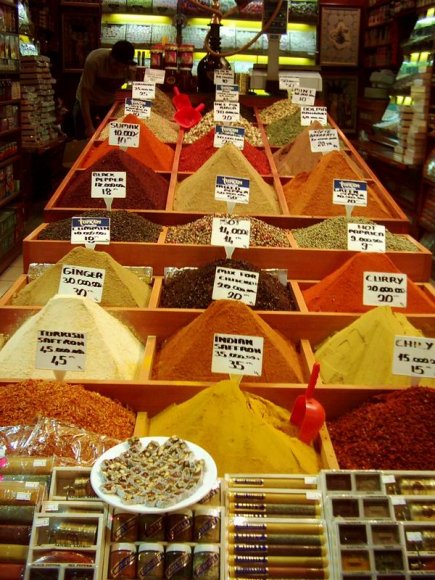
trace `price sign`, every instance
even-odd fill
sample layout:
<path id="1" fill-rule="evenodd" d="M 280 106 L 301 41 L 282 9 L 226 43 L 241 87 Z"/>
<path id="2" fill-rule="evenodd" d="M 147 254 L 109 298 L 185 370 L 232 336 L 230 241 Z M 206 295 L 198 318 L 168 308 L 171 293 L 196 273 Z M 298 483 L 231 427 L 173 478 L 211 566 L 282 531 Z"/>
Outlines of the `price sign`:
<path id="1" fill-rule="evenodd" d="M 217 267 L 215 275 L 212 297 L 213 300 L 226 299 L 240 301 L 251 306 L 255 306 L 258 287 L 259 273 L 235 269 Z"/>
<path id="2" fill-rule="evenodd" d="M 393 364 L 392 373 L 398 375 L 403 375 L 421 378 L 435 378 L 435 339 L 421 337 L 403 336 L 396 335 L 394 339 Z"/>
<path id="3" fill-rule="evenodd" d="M 109 125 L 109 145 L 118 146 L 126 148 L 130 147 L 139 148 L 140 128 L 139 124 L 132 124 L 112 121 Z"/>
<path id="4" fill-rule="evenodd" d="M 149 83 L 160 84 L 164 84 L 165 80 L 165 70 L 157 69 L 147 68 L 145 69 L 144 78 L 144 82 Z"/>
<path id="5" fill-rule="evenodd" d="M 108 245 L 110 242 L 110 218 L 73 217 L 71 219 L 71 244 L 84 244 L 88 245 L 103 244 Z"/>
<path id="6" fill-rule="evenodd" d="M 236 122 L 240 120 L 240 103 L 224 102 L 214 102 L 214 121 L 227 122 Z"/>
<path id="7" fill-rule="evenodd" d="M 228 218 L 213 218 L 212 223 L 211 245 L 228 247 L 249 248 L 250 232 L 251 223 L 249 219 L 243 220 L 239 220 Z"/>
<path id="8" fill-rule="evenodd" d="M 250 181 L 249 179 L 236 177 L 224 176 L 217 175 L 215 183 L 215 199 L 221 201 L 246 204 L 249 203 Z"/>
<path id="9" fill-rule="evenodd" d="M 407 304 L 407 274 L 372 272 L 364 272 L 363 277 L 364 286 L 363 287 L 363 304 L 371 306 L 389 306 L 406 308 Z"/>
<path id="10" fill-rule="evenodd" d="M 339 144 L 338 133 L 336 129 L 316 129 L 309 131 L 310 144 L 312 152 L 328 152 L 334 150 L 339 150 Z"/>
<path id="11" fill-rule="evenodd" d="M 101 303 L 106 270 L 102 269 L 63 265 L 60 280 L 58 294 L 76 295 L 88 298 L 98 303 Z"/>
<path id="12" fill-rule="evenodd" d="M 300 84 L 300 80 L 299 77 L 294 77 L 282 74 L 280 74 L 279 77 L 279 90 L 283 90 L 299 88 Z"/>
<path id="13" fill-rule="evenodd" d="M 352 180 L 334 179 L 333 182 L 333 203 L 340 205 L 367 206 L 367 181 Z"/>
<path id="14" fill-rule="evenodd" d="M 48 369 L 56 371 L 84 371 L 85 367 L 86 351 L 86 334 L 78 332 L 55 331 L 49 330 L 39 330 L 37 338 L 36 357 L 35 369 Z"/>
<path id="15" fill-rule="evenodd" d="M 408 542 L 415 542 L 419 543 L 423 542 L 423 537 L 421 532 L 419 531 L 406 531 L 406 538 Z"/>
<path id="16" fill-rule="evenodd" d="M 124 108 L 125 114 L 132 114 L 140 118 L 145 119 L 150 117 L 151 113 L 152 102 L 150 101 L 127 98 L 125 100 L 125 104 Z"/>
<path id="17" fill-rule="evenodd" d="M 212 364 L 212 372 L 218 373 L 239 374 L 250 376 L 261 376 L 262 372 L 263 349 L 264 343 L 263 337 L 258 337 L 242 335 L 218 334 L 214 334 Z"/>
<path id="18" fill-rule="evenodd" d="M 308 105 L 314 105 L 316 93 L 316 89 L 312 88 L 294 87 L 291 98 L 293 104 Z"/>
<path id="19" fill-rule="evenodd" d="M 214 84 L 216 85 L 221 84 L 219 85 L 228 84 L 234 84 L 234 72 L 230 69 L 219 69 L 214 71 Z"/>
<path id="20" fill-rule="evenodd" d="M 243 150 L 244 146 L 245 128 L 241 127 L 228 126 L 216 125 L 215 128 L 214 141 L 213 146 L 217 148 L 221 148 L 227 143 L 233 143 L 238 149 Z"/>
<path id="21" fill-rule="evenodd" d="M 374 224 L 348 223 L 348 249 L 353 251 L 376 252 L 385 252 L 385 226 Z"/>
<path id="22" fill-rule="evenodd" d="M 92 172 L 91 198 L 126 198 L 126 172 Z"/>
<path id="23" fill-rule="evenodd" d="M 303 106 L 301 108 L 301 126 L 310 126 L 313 122 L 317 121 L 323 125 L 327 124 L 327 107 Z"/>
<path id="24" fill-rule="evenodd" d="M 239 102 L 239 85 L 231 84 L 224 85 L 219 83 L 216 87 L 215 101 Z"/>
<path id="25" fill-rule="evenodd" d="M 147 82 L 144 81 L 140 82 L 132 82 L 132 98 L 135 99 L 148 101 L 149 100 L 153 100 L 155 97 L 155 82 Z"/>

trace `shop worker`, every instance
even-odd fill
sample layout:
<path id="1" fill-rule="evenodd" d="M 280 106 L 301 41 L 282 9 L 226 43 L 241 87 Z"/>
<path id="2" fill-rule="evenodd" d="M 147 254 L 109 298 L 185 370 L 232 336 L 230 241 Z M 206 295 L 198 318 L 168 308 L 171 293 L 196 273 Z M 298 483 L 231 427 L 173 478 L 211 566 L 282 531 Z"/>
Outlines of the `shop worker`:
<path id="1" fill-rule="evenodd" d="M 116 92 L 126 81 L 134 79 L 134 47 L 129 41 L 119 41 L 110 49 L 101 48 L 91 51 L 85 61 L 83 70 L 76 93 L 76 99 L 73 109 L 75 136 L 78 139 L 90 138 L 115 101 Z"/>

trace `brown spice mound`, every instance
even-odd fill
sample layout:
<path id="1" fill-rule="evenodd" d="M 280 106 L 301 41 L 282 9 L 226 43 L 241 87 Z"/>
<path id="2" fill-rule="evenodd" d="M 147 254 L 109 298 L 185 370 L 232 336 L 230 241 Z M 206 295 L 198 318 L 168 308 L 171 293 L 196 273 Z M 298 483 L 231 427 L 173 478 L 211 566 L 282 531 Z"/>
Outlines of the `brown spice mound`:
<path id="1" fill-rule="evenodd" d="M 0 387 L 0 425 L 17 425 L 34 424 L 40 416 L 46 416 L 97 433 L 123 440 L 129 437 L 133 434 L 135 422 L 135 413 L 125 408 L 119 403 L 97 393 L 88 391 L 81 385 L 73 385 L 56 381 L 46 381 L 29 380 L 19 383 L 11 384 Z"/>
<path id="2" fill-rule="evenodd" d="M 337 419 L 328 422 L 328 429 L 341 469 L 421 470 L 435 470 L 435 454 L 429 450 L 435 449 L 435 431 L 434 427 L 435 407 L 435 389 L 426 387 L 413 387 L 374 397 L 362 405 Z"/>

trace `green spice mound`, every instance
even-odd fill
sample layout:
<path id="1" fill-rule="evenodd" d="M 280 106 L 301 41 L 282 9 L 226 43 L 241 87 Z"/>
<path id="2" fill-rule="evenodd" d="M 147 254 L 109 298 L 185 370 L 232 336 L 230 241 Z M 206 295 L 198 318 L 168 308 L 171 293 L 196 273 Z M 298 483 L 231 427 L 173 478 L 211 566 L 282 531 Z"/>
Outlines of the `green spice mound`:
<path id="1" fill-rule="evenodd" d="M 278 101 L 267 107 L 263 109 L 259 112 L 259 117 L 263 124 L 270 124 L 283 118 L 296 113 L 296 112 L 300 112 L 300 106 L 297 104 L 293 104 L 290 99 L 284 99 Z"/>
<path id="2" fill-rule="evenodd" d="M 293 112 L 289 115 L 283 118 L 278 119 L 266 127 L 266 131 L 269 143 L 271 146 L 282 147 L 295 139 L 305 128 L 301 125 L 300 110 L 298 106 L 298 109 Z"/>
<path id="3" fill-rule="evenodd" d="M 295 229 L 291 231 L 299 247 L 304 248 L 337 249 L 347 249 L 348 245 L 347 223 L 375 224 L 376 223 L 366 218 L 348 218 L 341 216 L 327 219 L 317 224 L 305 228 Z M 393 234 L 386 229 L 386 251 L 407 251 L 414 252 L 418 251 L 417 246 L 411 242 L 405 235 Z"/>
<path id="4" fill-rule="evenodd" d="M 184 134 L 184 143 L 189 144 L 193 143 L 200 138 L 205 135 L 218 124 L 222 124 L 222 123 L 214 121 L 214 112 L 210 111 L 204 115 L 200 122 Z M 263 143 L 260 130 L 240 115 L 239 121 L 235 122 L 225 122 L 224 125 L 229 126 L 245 127 L 245 138 L 249 143 L 255 147 L 262 147 Z"/>

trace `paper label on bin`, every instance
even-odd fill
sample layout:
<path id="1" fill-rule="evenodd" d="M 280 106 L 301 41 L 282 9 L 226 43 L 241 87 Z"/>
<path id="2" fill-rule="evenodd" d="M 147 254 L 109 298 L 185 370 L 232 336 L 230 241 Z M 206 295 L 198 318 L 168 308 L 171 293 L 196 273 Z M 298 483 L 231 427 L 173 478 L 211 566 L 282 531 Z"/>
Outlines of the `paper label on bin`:
<path id="1" fill-rule="evenodd" d="M 212 297 L 213 300 L 226 299 L 239 301 L 251 306 L 255 306 L 258 287 L 259 273 L 243 270 L 218 267 L 216 269 Z"/>
<path id="2" fill-rule="evenodd" d="M 363 304 L 370 306 L 390 306 L 406 308 L 407 304 L 407 274 L 372 272 L 364 272 L 363 277 Z"/>
<path id="3" fill-rule="evenodd" d="M 300 85 L 300 78 L 298 77 L 290 76 L 283 74 L 279 74 L 279 90 L 283 90 L 292 89 L 298 88 Z"/>
<path id="4" fill-rule="evenodd" d="M 316 89 L 312 88 L 307 88 L 298 86 L 293 89 L 291 99 L 292 103 L 297 104 L 311 106 L 315 104 Z"/>
<path id="5" fill-rule="evenodd" d="M 92 172 L 91 195 L 92 198 L 101 198 L 105 199 L 110 198 L 126 198 L 126 172 L 120 171 L 121 172 L 115 171 L 113 172 Z"/>
<path id="6" fill-rule="evenodd" d="M 221 176 L 217 175 L 215 183 L 215 199 L 221 201 L 246 204 L 249 204 L 250 183 L 250 179 L 228 176 Z"/>
<path id="7" fill-rule="evenodd" d="M 113 121 L 109 125 L 109 145 L 118 146 L 125 148 L 131 147 L 138 148 L 140 139 L 140 125 Z"/>
<path id="8" fill-rule="evenodd" d="M 49 518 L 36 518 L 34 523 L 35 527 L 48 527 L 49 525 Z"/>
<path id="9" fill-rule="evenodd" d="M 145 68 L 144 77 L 144 82 L 158 84 L 164 84 L 165 80 L 165 70 L 148 68 Z"/>
<path id="10" fill-rule="evenodd" d="M 384 474 L 386 475 L 381 475 L 381 479 L 384 484 L 390 484 L 395 483 L 396 480 L 394 475 L 390 474 Z"/>
<path id="11" fill-rule="evenodd" d="M 70 265 L 63 265 L 60 280 L 58 292 L 59 294 L 80 296 L 88 298 L 95 302 L 100 303 L 102 299 L 106 269 L 86 268 Z"/>
<path id="12" fill-rule="evenodd" d="M 132 114 L 142 119 L 146 119 L 150 117 L 151 113 L 152 102 L 149 100 L 141 100 L 129 98 L 125 98 L 125 103 L 124 110 L 125 114 Z"/>
<path id="13" fill-rule="evenodd" d="M 348 250 L 368 252 L 385 252 L 385 226 L 374 224 L 352 223 L 347 223 L 348 235 Z"/>
<path id="14" fill-rule="evenodd" d="M 323 125 L 327 125 L 327 108 L 319 106 L 301 106 L 301 126 L 310 126 L 313 122 L 317 121 Z"/>
<path id="15" fill-rule="evenodd" d="M 262 367 L 264 340 L 263 337 L 250 336 L 244 335 L 218 334 L 214 334 L 213 345 L 212 372 L 216 373 L 233 374 L 238 374 L 250 376 L 261 376 L 262 372 Z"/>
<path id="16" fill-rule="evenodd" d="M 406 501 L 404 497 L 400 496 L 391 496 L 391 501 L 392 505 L 406 505 Z"/>
<path id="17" fill-rule="evenodd" d="M 240 102 L 224 102 L 214 102 L 214 121 L 227 122 L 238 122 L 240 119 Z"/>
<path id="18" fill-rule="evenodd" d="M 31 497 L 31 493 L 27 492 L 16 492 L 16 500 L 21 501 L 30 501 Z"/>
<path id="19" fill-rule="evenodd" d="M 423 537 L 421 532 L 417 531 L 406 531 L 406 537 L 408 542 L 421 542 L 423 541 Z"/>
<path id="20" fill-rule="evenodd" d="M 25 487 L 34 489 L 38 487 L 39 487 L 39 482 L 35 481 L 26 481 L 25 483 Z"/>
<path id="21" fill-rule="evenodd" d="M 132 98 L 140 100 L 147 101 L 155 99 L 155 82 L 148 82 L 143 81 L 139 82 L 132 82 Z"/>
<path id="22" fill-rule="evenodd" d="M 220 125 L 216 125 L 215 129 L 213 146 L 217 148 L 221 148 L 227 143 L 233 143 L 238 149 L 243 150 L 244 146 L 245 130 L 245 127 L 224 126 Z"/>
<path id="23" fill-rule="evenodd" d="M 237 102 L 239 101 L 239 85 L 233 84 L 216 84 L 216 90 L 215 99 L 216 101 Z"/>
<path id="24" fill-rule="evenodd" d="M 421 378 L 435 378 L 435 339 L 418 336 L 404 336 L 396 335 L 394 339 L 393 364 L 392 374 L 409 376 Z"/>
<path id="25" fill-rule="evenodd" d="M 57 502 L 45 502 L 44 507 L 45 507 L 45 511 L 50 512 L 56 512 L 59 510 L 59 506 Z"/>
<path id="26" fill-rule="evenodd" d="M 237 220 L 229 218 L 213 218 L 212 223 L 211 245 L 238 248 L 249 248 L 250 234 L 251 223 L 249 219 Z"/>
<path id="27" fill-rule="evenodd" d="M 47 464 L 47 460 L 45 459 L 34 459 L 33 464 L 34 467 L 45 467 Z"/>
<path id="28" fill-rule="evenodd" d="M 101 244 L 108 245 L 110 242 L 110 218 L 76 217 L 71 217 L 71 244 Z"/>
<path id="29" fill-rule="evenodd" d="M 229 69 L 219 69 L 214 71 L 214 83 L 215 85 L 222 84 L 234 84 L 234 74 L 233 70 Z"/>
<path id="30" fill-rule="evenodd" d="M 40 369 L 47 369 L 57 371 L 85 371 L 86 349 L 86 333 L 48 330 L 39 330 L 37 335 L 36 356 L 35 368 Z"/>
<path id="31" fill-rule="evenodd" d="M 312 485 L 317 484 L 317 477 L 313 476 L 308 476 L 304 477 L 304 483 L 307 485 Z"/>
<path id="32" fill-rule="evenodd" d="M 367 182 L 362 180 L 333 179 L 333 203 L 338 205 L 367 206 Z"/>
<path id="33" fill-rule="evenodd" d="M 321 497 L 321 493 L 318 491 L 307 491 L 306 494 L 306 498 L 309 500 L 313 500 L 320 501 Z"/>
<path id="34" fill-rule="evenodd" d="M 314 129 L 309 131 L 310 144 L 312 152 L 327 152 L 335 150 L 339 150 L 339 144 L 338 133 L 336 129 Z"/>

